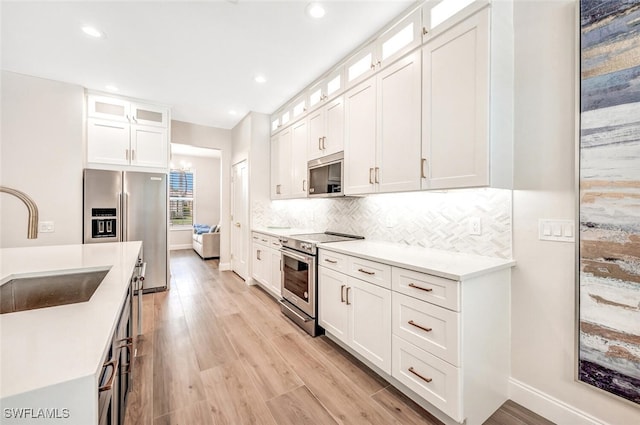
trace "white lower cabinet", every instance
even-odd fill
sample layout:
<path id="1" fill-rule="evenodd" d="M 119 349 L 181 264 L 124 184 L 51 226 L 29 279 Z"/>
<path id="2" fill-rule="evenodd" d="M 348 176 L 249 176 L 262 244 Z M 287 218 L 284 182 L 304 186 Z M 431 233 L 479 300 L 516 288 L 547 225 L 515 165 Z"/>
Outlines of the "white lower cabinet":
<path id="1" fill-rule="evenodd" d="M 383 372 L 382 376 L 448 424 L 456 422 L 471 425 L 480 425 L 506 401 L 508 392 L 509 364 L 509 294 L 510 272 L 508 267 L 498 270 L 484 270 L 472 277 L 454 280 L 397 266 L 403 265 L 402 254 L 386 263 L 384 258 L 372 258 L 369 251 L 364 258 L 322 248 L 319 253 L 318 292 L 319 323 L 331 337 L 340 341 L 346 348 Z M 443 273 L 450 274 L 443 265 Z"/>
<path id="2" fill-rule="evenodd" d="M 254 232 L 252 238 L 251 277 L 264 288 L 277 297 L 281 297 L 281 254 L 279 250 L 280 244 L 278 238 L 272 236 Z"/>
<path id="3" fill-rule="evenodd" d="M 386 373 L 391 374 L 391 290 L 381 287 L 330 269 L 321 265 L 318 271 L 318 309 L 319 323 L 325 330 L 360 354 L 374 365 Z"/>

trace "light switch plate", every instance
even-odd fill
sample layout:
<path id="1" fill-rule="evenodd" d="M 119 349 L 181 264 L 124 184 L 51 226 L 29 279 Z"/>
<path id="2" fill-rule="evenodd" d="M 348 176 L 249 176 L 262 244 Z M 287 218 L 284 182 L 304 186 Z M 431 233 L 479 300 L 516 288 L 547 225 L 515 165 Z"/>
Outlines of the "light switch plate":
<path id="1" fill-rule="evenodd" d="M 539 240 L 562 242 L 575 242 L 575 224 L 574 220 L 539 219 Z"/>

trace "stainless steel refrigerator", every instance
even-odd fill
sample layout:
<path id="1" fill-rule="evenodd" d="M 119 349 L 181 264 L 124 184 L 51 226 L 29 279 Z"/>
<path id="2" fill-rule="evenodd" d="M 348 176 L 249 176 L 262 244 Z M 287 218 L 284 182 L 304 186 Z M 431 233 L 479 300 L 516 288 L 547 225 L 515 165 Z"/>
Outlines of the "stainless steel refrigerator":
<path id="1" fill-rule="evenodd" d="M 160 173 L 130 172 L 84 169 L 84 243 L 97 243 L 127 241 L 143 241 L 143 260 L 147 264 L 144 285 L 144 292 L 162 290 L 168 288 L 168 231 L 167 175 Z"/>

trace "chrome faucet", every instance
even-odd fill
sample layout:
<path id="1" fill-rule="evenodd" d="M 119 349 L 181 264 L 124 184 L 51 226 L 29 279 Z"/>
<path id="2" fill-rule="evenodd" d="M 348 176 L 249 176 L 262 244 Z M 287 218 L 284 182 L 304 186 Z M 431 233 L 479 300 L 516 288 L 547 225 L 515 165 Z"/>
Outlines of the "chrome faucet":
<path id="1" fill-rule="evenodd" d="M 33 200 L 27 195 L 25 193 L 15 189 L 9 188 L 4 186 L 0 186 L 0 192 L 8 193 L 16 197 L 22 201 L 26 206 L 28 210 L 28 232 L 27 239 L 36 239 L 38 232 L 38 210 L 37 206 Z"/>

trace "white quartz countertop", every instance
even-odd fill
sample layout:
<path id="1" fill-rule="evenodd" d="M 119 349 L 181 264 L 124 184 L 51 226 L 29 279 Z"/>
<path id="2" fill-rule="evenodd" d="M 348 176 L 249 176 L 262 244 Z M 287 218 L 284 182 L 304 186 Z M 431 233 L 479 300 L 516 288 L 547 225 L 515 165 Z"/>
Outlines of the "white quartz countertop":
<path id="1" fill-rule="evenodd" d="M 320 244 L 319 248 L 327 250 L 353 256 L 434 275 L 453 280 L 464 280 L 502 269 L 512 267 L 516 264 L 514 260 L 441 250 L 391 243 L 362 240 L 360 241 L 348 241 Z"/>
<path id="2" fill-rule="evenodd" d="M 302 228 L 282 227 L 256 227 L 251 229 L 252 231 L 273 236 L 288 236 L 296 234 L 320 233 L 324 232 L 322 231 Z"/>
<path id="3" fill-rule="evenodd" d="M 79 303 L 4 314 L 0 315 L 0 399 L 95 375 L 96 388 L 107 347 L 111 340 L 121 306 L 125 299 L 129 282 L 143 242 L 116 243 L 10 248 L 0 250 L 0 282 L 5 282 L 11 278 L 25 274 L 40 275 L 50 272 L 89 268 L 111 267 L 109 271 L 88 302 Z"/>

